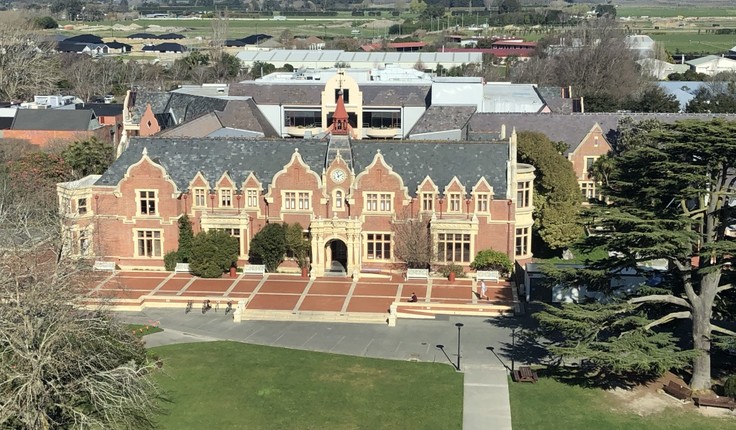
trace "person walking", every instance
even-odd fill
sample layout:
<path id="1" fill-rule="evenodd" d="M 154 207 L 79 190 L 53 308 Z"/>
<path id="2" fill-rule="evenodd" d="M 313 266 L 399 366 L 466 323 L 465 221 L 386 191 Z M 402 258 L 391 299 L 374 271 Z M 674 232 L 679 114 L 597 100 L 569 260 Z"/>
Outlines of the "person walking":
<path id="1" fill-rule="evenodd" d="M 480 290 L 482 291 L 480 293 L 481 299 L 485 299 L 487 300 L 489 299 L 487 295 L 487 287 L 484 280 L 481 280 Z"/>

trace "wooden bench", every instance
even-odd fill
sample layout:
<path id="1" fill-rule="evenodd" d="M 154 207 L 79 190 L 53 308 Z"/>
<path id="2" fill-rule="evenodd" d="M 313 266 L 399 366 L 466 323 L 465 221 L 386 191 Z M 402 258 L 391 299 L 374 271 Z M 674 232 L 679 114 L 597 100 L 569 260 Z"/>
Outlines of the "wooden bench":
<path id="1" fill-rule="evenodd" d="M 537 373 L 532 370 L 529 366 L 521 366 L 518 370 L 514 370 L 513 373 L 514 380 L 517 382 L 527 382 L 536 383 L 538 379 Z"/>
<path id="2" fill-rule="evenodd" d="M 191 272 L 189 263 L 177 263 L 174 272 L 177 273 L 189 273 Z"/>
<path id="3" fill-rule="evenodd" d="M 498 271 L 478 271 L 475 276 L 478 281 L 482 280 L 486 280 L 498 282 L 500 278 L 500 272 Z"/>
<path id="4" fill-rule="evenodd" d="M 406 280 L 413 279 L 428 279 L 429 277 L 429 270 L 427 269 L 407 269 L 406 275 L 405 278 Z"/>
<path id="5" fill-rule="evenodd" d="M 724 408 L 728 409 L 732 411 L 736 408 L 736 401 L 729 397 L 693 397 L 694 402 L 696 406 L 700 407 L 705 406 Z"/>
<path id="6" fill-rule="evenodd" d="M 663 386 L 663 390 L 668 394 L 678 399 L 683 400 L 690 400 L 692 394 L 692 390 L 675 382 L 676 381 L 670 381 L 669 383 Z"/>
<path id="7" fill-rule="evenodd" d="M 102 261 L 95 261 L 94 265 L 93 266 L 93 271 L 109 271 L 114 273 L 116 269 L 116 263 L 114 262 Z"/>
<path id="8" fill-rule="evenodd" d="M 247 265 L 243 266 L 243 274 L 254 275 L 261 275 L 261 276 L 265 275 L 266 270 L 265 269 L 265 265 Z"/>

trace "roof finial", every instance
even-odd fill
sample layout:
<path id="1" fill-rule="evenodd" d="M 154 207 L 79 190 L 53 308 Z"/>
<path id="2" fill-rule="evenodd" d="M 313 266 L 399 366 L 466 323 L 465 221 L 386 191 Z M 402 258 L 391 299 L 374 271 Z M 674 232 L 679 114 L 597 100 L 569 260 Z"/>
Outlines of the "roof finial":
<path id="1" fill-rule="evenodd" d="M 300 152 L 299 151 L 298 147 L 297 149 L 296 147 L 294 151 L 296 152 L 294 153 L 296 153 Z"/>
<path id="2" fill-rule="evenodd" d="M 142 153 L 143 156 L 147 156 L 148 152 L 147 149 L 148 148 L 144 146 Z"/>
<path id="3" fill-rule="evenodd" d="M 381 149 L 377 149 L 377 154 L 381 154 Z"/>

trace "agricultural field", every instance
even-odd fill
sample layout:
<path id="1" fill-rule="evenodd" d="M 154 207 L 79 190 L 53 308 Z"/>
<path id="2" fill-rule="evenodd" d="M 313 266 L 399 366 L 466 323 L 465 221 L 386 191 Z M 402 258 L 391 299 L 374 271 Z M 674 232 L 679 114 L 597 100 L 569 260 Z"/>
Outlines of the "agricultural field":
<path id="1" fill-rule="evenodd" d="M 699 34 L 696 32 L 654 32 L 645 32 L 656 41 L 663 43 L 665 47 L 671 54 L 681 53 L 688 53 L 719 54 L 729 50 L 736 45 L 736 35 Z"/>
<path id="2" fill-rule="evenodd" d="M 673 6 L 669 7 L 661 6 L 648 7 L 644 6 L 619 6 L 617 9 L 617 17 L 634 17 L 638 16 L 659 17 L 676 17 L 680 16 L 687 17 L 736 17 L 736 7 L 677 7 Z"/>

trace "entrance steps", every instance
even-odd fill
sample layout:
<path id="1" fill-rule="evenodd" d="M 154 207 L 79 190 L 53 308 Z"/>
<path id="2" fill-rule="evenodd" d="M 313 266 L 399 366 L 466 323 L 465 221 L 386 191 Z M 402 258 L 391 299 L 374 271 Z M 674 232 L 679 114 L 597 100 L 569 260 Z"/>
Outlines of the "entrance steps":
<path id="1" fill-rule="evenodd" d="M 404 302 L 394 302 L 390 307 L 389 326 L 395 326 L 398 318 L 415 319 L 434 319 L 439 315 L 468 316 L 482 316 L 493 317 L 509 315 L 513 315 L 515 311 L 514 303 L 499 302 L 495 303 L 479 303 L 475 304 L 471 303 L 464 304 L 460 303 L 443 303 L 421 302 L 412 303 Z"/>
<path id="2" fill-rule="evenodd" d="M 288 311 L 249 309 L 246 308 L 242 313 L 236 313 L 235 318 L 235 322 L 254 320 L 283 321 L 333 322 L 387 324 L 387 313 L 345 312 L 347 313 L 333 312 L 307 311 L 300 311 L 296 312 Z"/>

